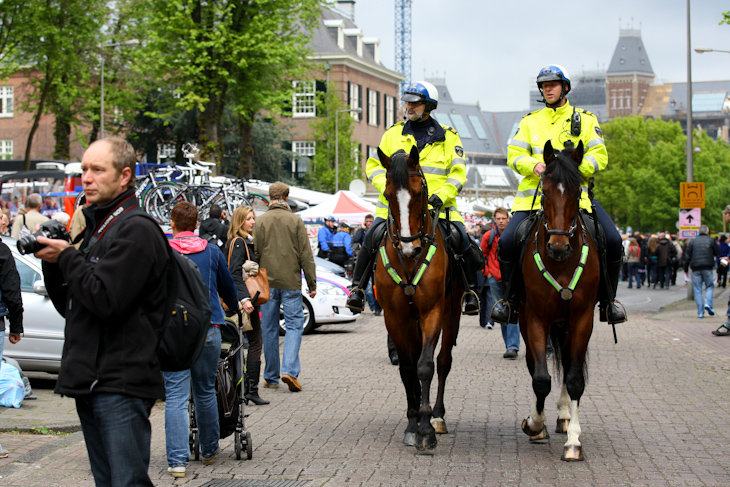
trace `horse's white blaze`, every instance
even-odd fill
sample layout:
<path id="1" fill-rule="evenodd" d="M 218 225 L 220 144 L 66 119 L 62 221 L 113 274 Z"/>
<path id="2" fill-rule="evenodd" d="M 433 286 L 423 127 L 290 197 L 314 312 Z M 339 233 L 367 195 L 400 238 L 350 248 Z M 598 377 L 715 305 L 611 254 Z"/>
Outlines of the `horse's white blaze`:
<path id="1" fill-rule="evenodd" d="M 579 421 L 579 409 L 577 400 L 572 400 L 570 404 L 570 420 L 567 432 L 568 437 L 566 442 L 564 446 L 568 447 L 571 446 L 581 446 L 579 439 L 581 432 Z"/>
<path id="2" fill-rule="evenodd" d="M 405 189 L 399 189 L 396 195 L 400 211 L 401 233 L 402 237 L 411 237 L 409 221 L 409 205 L 411 198 L 409 191 Z M 401 242 L 403 253 L 407 256 L 413 255 L 415 249 L 413 243 Z"/>
<path id="3" fill-rule="evenodd" d="M 567 388 L 564 384 L 562 387 L 560 396 L 557 403 L 558 411 L 558 419 L 570 419 L 570 405 L 571 401 L 567 389 Z"/>
<path id="4" fill-rule="evenodd" d="M 561 195 L 564 195 L 565 189 L 563 183 L 559 183 L 558 186 L 558 190 L 560 191 Z"/>
<path id="5" fill-rule="evenodd" d="M 537 398 L 535 398 L 535 402 L 533 403 L 533 407 L 528 420 L 528 426 L 531 431 L 537 431 L 539 432 L 543 430 L 545 421 L 545 411 L 543 410 L 541 414 L 538 414 L 536 407 Z"/>

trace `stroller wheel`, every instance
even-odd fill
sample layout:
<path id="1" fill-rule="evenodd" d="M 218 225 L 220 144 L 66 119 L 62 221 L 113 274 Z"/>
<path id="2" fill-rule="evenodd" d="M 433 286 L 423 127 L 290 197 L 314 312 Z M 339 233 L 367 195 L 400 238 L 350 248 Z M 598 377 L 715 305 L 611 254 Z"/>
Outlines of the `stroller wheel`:
<path id="1" fill-rule="evenodd" d="M 198 436 L 196 431 L 195 433 L 191 433 L 192 437 L 192 449 L 194 457 L 196 461 L 200 459 L 200 445 Z"/>
<path id="2" fill-rule="evenodd" d="M 234 435 L 234 439 L 235 451 L 236 459 L 239 460 L 241 459 L 242 450 L 241 439 L 241 435 L 239 431 L 235 431 Z"/>
<path id="3" fill-rule="evenodd" d="M 246 447 L 247 459 L 250 460 L 252 459 L 252 445 L 251 436 L 250 432 L 246 432 Z"/>

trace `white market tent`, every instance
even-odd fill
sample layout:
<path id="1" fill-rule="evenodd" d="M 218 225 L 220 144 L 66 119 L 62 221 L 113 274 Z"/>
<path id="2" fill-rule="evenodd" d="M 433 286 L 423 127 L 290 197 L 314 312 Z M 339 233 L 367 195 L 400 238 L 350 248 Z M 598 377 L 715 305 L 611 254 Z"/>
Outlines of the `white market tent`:
<path id="1" fill-rule="evenodd" d="M 325 216 L 332 216 L 339 222 L 344 221 L 350 224 L 357 224 L 363 222 L 366 215 L 375 213 L 375 205 L 359 197 L 355 193 L 345 190 L 341 190 L 336 193 L 317 205 L 296 213 L 303 219 L 305 223 L 322 223 Z"/>

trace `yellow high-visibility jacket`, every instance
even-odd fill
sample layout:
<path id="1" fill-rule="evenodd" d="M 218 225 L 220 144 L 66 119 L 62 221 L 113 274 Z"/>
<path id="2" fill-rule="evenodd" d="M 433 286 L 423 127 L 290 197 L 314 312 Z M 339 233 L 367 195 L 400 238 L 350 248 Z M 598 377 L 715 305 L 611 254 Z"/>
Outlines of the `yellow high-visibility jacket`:
<path id="1" fill-rule="evenodd" d="M 534 167 L 543 160 L 543 151 L 545 143 L 550 140 L 554 150 L 562 150 L 568 140 L 573 141 L 576 148 L 582 140 L 585 152 L 579 168 L 585 181 L 607 167 L 608 157 L 602 133 L 596 117 L 591 113 L 576 107 L 576 112 L 580 113 L 581 129 L 579 136 L 571 136 L 571 118 L 574 108 L 567 102 L 564 106 L 554 109 L 547 107 L 524 116 L 515 135 L 510 142 L 508 149 L 508 166 L 525 177 L 520 183 L 511 211 L 526 211 L 540 208 L 541 194 L 534 198 L 540 179 L 533 171 Z M 587 191 L 587 185 L 582 185 L 580 208 L 590 211 L 591 206 Z"/>
<path id="2" fill-rule="evenodd" d="M 420 164 L 426 179 L 430 196 L 436 194 L 443 203 L 443 210 L 440 214 L 440 219 L 446 219 L 445 211 L 449 210 L 449 220 L 464 223 L 455 200 L 466 181 L 466 162 L 464 158 L 464 152 L 459 135 L 454 129 L 439 123 L 435 124 L 436 131 L 419 153 Z M 408 122 L 399 122 L 392 126 L 384 133 L 379 147 L 385 155 L 391 156 L 400 149 L 404 150 L 408 153 L 417 143 Z M 383 195 L 386 184 L 386 170 L 377 158 L 369 157 L 366 167 L 366 173 L 370 182 L 380 193 L 375 216 L 386 219 L 388 215 L 388 202 Z"/>

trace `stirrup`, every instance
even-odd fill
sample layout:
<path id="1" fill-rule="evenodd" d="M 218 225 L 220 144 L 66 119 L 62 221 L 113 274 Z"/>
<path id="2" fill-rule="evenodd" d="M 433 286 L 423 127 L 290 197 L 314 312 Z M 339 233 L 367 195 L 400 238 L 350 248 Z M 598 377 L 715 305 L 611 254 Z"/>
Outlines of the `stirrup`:
<path id="1" fill-rule="evenodd" d="M 512 305 L 508 299 L 501 299 L 495 303 L 490 313 L 492 321 L 502 324 L 507 325 L 511 323 L 517 323 L 518 319 L 518 310 L 514 307 Z"/>
<path id="2" fill-rule="evenodd" d="M 470 289 L 470 290 L 464 292 L 461 302 L 461 310 L 463 314 L 470 315 L 478 315 L 481 309 L 479 297 L 478 297 L 477 293 Z M 477 305 L 476 310 L 472 309 L 467 311 L 466 307 L 467 303 L 467 297 L 469 294 L 473 295 L 476 300 Z"/>
<path id="3" fill-rule="evenodd" d="M 606 322 L 611 325 L 622 323 L 627 321 L 627 314 L 624 306 L 619 300 L 615 300 L 606 304 L 605 306 L 601 305 L 599 308 L 599 322 Z"/>
<path id="4" fill-rule="evenodd" d="M 351 289 L 351 293 L 346 302 L 346 307 L 354 313 L 362 313 L 364 310 L 365 292 L 361 287 L 356 286 Z"/>

